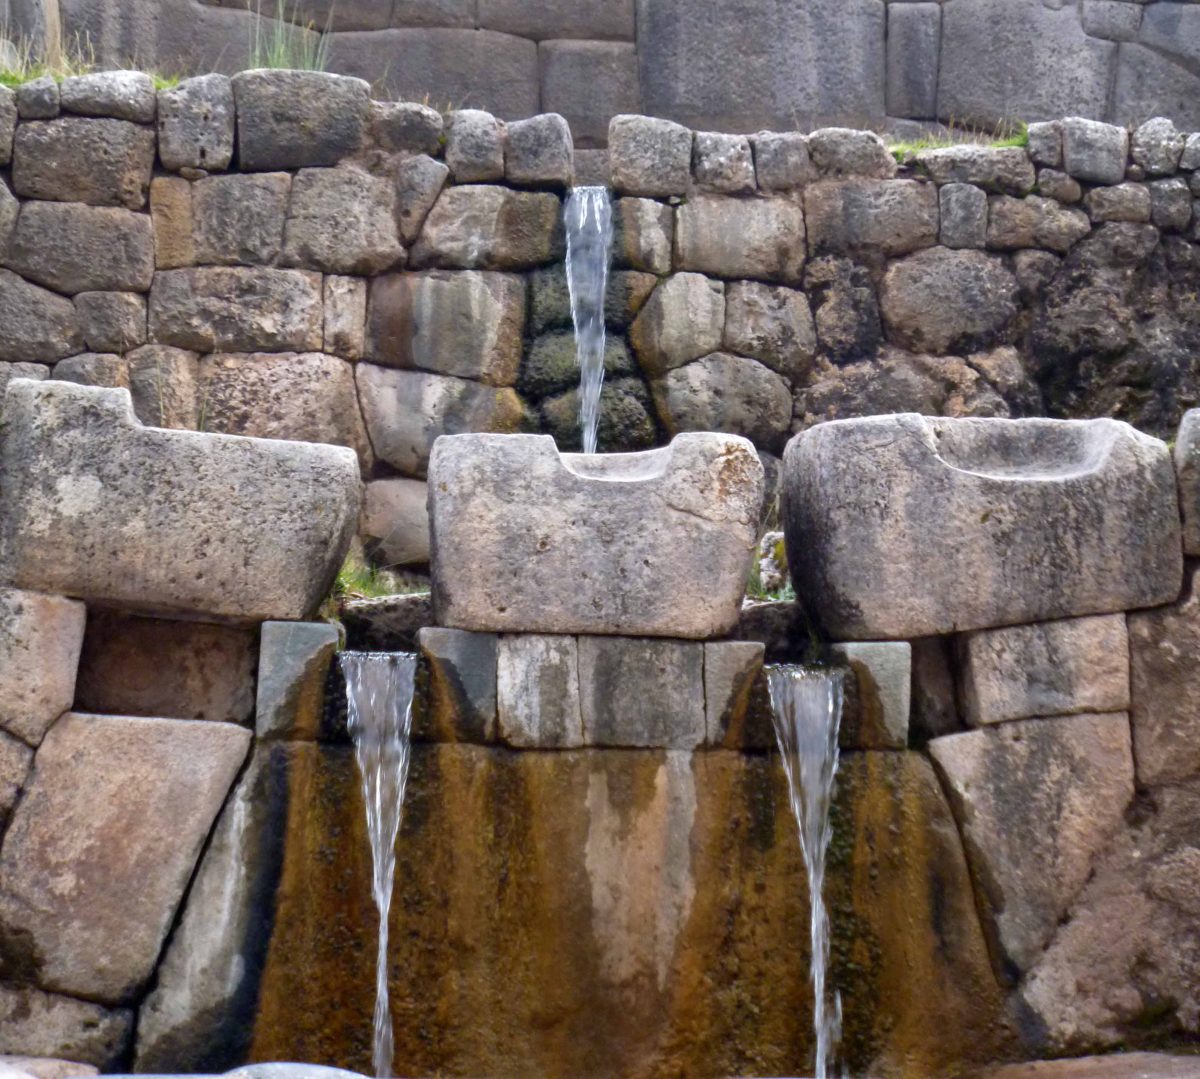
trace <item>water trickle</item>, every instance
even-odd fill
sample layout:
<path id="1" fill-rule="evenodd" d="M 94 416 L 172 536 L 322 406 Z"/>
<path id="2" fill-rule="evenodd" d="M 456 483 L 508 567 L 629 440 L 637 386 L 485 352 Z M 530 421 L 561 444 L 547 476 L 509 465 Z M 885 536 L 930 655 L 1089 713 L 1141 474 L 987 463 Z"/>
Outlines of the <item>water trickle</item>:
<path id="1" fill-rule="evenodd" d="M 410 757 L 411 710 L 417 659 L 414 654 L 344 652 L 340 658 L 347 685 L 348 725 L 354 744 L 361 780 L 373 866 L 372 894 L 379 913 L 373 1055 L 376 1077 L 391 1077 L 394 1048 L 387 973 L 388 924 L 394 881 L 396 841 L 400 825 Z"/>
<path id="2" fill-rule="evenodd" d="M 838 765 L 838 738 L 843 702 L 843 677 L 840 671 L 792 666 L 772 666 L 767 673 L 776 735 L 787 778 L 791 808 L 797 823 L 810 894 L 811 980 L 814 998 L 813 1024 L 816 1043 L 814 1079 L 827 1079 L 831 1059 L 836 1053 L 841 1031 L 841 999 L 836 990 L 830 999 L 826 986 L 830 946 L 829 920 L 823 892 L 827 854 L 831 836 L 829 813 Z"/>
<path id="3" fill-rule="evenodd" d="M 596 453 L 600 399 L 604 376 L 605 330 L 605 302 L 612 243 L 611 205 L 608 190 L 601 186 L 584 186 L 572 189 L 564 209 L 567 243 L 566 269 L 575 334 L 577 360 L 580 370 L 580 420 L 583 450 L 587 453 Z"/>

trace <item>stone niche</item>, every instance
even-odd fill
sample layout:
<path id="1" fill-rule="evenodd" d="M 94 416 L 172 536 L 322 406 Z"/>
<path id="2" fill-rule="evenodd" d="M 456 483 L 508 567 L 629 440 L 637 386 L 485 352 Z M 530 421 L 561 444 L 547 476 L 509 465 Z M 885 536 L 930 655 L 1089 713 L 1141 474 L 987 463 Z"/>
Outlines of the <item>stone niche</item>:
<path id="1" fill-rule="evenodd" d="M 785 456 L 783 498 L 790 564 L 797 590 L 836 639 L 908 639 L 990 627 L 1150 607 L 1175 600 L 1183 583 L 1179 511 L 1171 461 L 1166 445 L 1118 421 L 939 419 L 902 414 L 822 424 L 792 439 Z"/>
<path id="2" fill-rule="evenodd" d="M 434 447 L 429 468 L 434 608 L 438 624 L 459 629 L 558 634 L 608 634 L 701 639 L 726 635 L 735 628 L 754 551 L 765 485 L 763 468 L 750 442 L 734 435 L 690 433 L 678 436 L 667 448 L 640 453 L 605 455 L 560 454 L 549 436 L 472 434 L 440 437 Z"/>

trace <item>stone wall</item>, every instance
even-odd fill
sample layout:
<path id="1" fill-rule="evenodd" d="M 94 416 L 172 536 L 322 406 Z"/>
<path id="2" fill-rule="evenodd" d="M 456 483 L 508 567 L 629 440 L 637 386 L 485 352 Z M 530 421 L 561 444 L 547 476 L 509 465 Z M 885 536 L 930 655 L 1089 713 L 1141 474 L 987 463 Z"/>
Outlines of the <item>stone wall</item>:
<path id="1" fill-rule="evenodd" d="M 1007 120 L 1044 120 L 1071 113 L 1125 124 L 1164 114 L 1183 126 L 1200 126 L 1196 66 L 1200 56 L 1200 13 L 1183 0 L 789 0 L 607 0 L 583 5 L 552 0 L 300 0 L 284 8 L 299 24 L 329 27 L 332 69 L 370 79 L 379 92 L 451 107 L 479 107 L 511 120 L 547 111 L 567 116 L 579 146 L 602 145 L 612 115 L 641 111 L 701 128 L 729 131 L 812 128 L 828 123 L 871 125 L 931 120 L 988 125 Z M 141 64 L 169 72 L 234 71 L 246 65 L 255 4 L 239 0 L 12 0 L 13 28 L 36 35 L 56 15 L 68 36 L 87 35 L 107 65 Z M 276 13 L 275 0 L 263 0 L 261 11 Z"/>

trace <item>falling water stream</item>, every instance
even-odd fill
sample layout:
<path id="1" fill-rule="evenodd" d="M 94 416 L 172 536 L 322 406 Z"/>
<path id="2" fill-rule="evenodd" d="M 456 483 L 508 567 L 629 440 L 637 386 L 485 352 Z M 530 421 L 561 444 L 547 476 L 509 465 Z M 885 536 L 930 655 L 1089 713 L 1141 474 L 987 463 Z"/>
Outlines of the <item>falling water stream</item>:
<path id="1" fill-rule="evenodd" d="M 410 758 L 411 713 L 417 658 L 414 654 L 345 652 L 341 656 L 341 667 L 346 679 L 349 727 L 360 773 L 373 866 L 373 897 L 379 913 L 373 1053 L 375 1076 L 391 1077 L 394 1048 L 387 973 L 388 921 L 394 883 L 396 839 L 399 831 Z"/>
<path id="2" fill-rule="evenodd" d="M 787 778 L 791 807 L 798 826 L 810 897 L 811 979 L 814 998 L 813 1027 L 816 1041 L 814 1079 L 827 1079 L 830 1063 L 837 1050 L 841 1029 L 841 1001 L 838 992 L 829 997 L 826 986 L 830 946 L 829 920 L 823 892 L 827 855 L 831 834 L 829 813 L 838 765 L 838 737 L 843 701 L 842 672 L 834 670 L 791 666 L 768 667 L 768 678 L 776 735 Z"/>
<path id="3" fill-rule="evenodd" d="M 596 452 L 600 399 L 604 376 L 605 330 L 605 301 L 612 244 L 612 214 L 608 190 L 601 186 L 584 186 L 573 189 L 566 203 L 564 212 L 567 241 L 566 269 L 575 334 L 577 360 L 580 370 L 580 419 L 583 451 L 590 454 Z"/>

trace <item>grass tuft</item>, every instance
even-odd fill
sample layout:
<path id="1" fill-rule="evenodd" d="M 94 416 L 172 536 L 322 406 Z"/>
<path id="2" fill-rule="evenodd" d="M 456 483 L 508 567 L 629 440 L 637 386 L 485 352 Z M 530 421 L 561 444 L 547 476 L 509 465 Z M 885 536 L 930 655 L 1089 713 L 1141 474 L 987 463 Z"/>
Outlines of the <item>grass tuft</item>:
<path id="1" fill-rule="evenodd" d="M 319 71 L 327 71 L 331 57 L 331 37 L 327 26 L 321 30 L 313 21 L 302 22 L 298 5 L 286 0 L 274 0 L 274 14 L 264 14 L 262 0 L 254 0 L 253 6 L 247 6 L 254 17 L 251 24 L 250 67 L 258 69 Z"/>
<path id="2" fill-rule="evenodd" d="M 1028 127 L 1022 120 L 1004 124 L 994 131 L 971 127 L 956 127 L 952 121 L 947 132 L 919 139 L 889 143 L 888 149 L 898 163 L 905 163 L 924 150 L 942 148 L 966 144 L 986 145 L 997 148 L 1024 147 L 1028 145 Z"/>
<path id="3" fill-rule="evenodd" d="M 95 52 L 88 35 L 76 33 L 73 38 L 63 40 L 51 58 L 44 57 L 31 39 L 27 37 L 10 40 L 11 50 L 7 50 L 0 65 L 0 85 L 13 89 L 31 81 L 48 75 L 60 82 L 66 78 L 91 72 L 97 64 Z M 0 27 L 0 37 L 6 37 L 4 29 Z"/>

